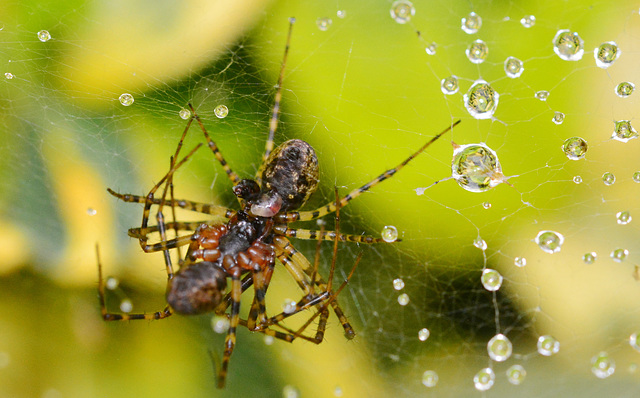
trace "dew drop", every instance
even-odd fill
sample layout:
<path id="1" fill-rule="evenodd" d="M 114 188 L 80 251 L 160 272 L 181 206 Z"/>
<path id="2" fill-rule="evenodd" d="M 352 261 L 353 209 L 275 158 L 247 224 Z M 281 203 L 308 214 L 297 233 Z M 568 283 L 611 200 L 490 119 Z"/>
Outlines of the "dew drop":
<path id="1" fill-rule="evenodd" d="M 612 65 L 619 57 L 621 55 L 621 51 L 615 42 L 610 41 L 601 44 L 600 46 L 594 49 L 594 55 L 596 66 L 605 69 Z"/>
<path id="2" fill-rule="evenodd" d="M 543 90 L 539 91 L 538 90 L 535 94 L 535 98 L 543 102 L 547 100 L 550 94 L 549 91 Z"/>
<path id="3" fill-rule="evenodd" d="M 597 257 L 597 253 L 595 252 L 588 252 L 590 253 L 585 253 L 582 258 L 585 264 L 592 264 L 596 261 Z"/>
<path id="4" fill-rule="evenodd" d="M 632 348 L 637 351 L 640 352 L 640 332 L 635 332 L 630 335 L 629 339 L 629 343 Z"/>
<path id="5" fill-rule="evenodd" d="M 429 55 L 434 55 L 436 54 L 437 44 L 434 42 L 430 43 L 425 49 L 426 53 Z M 456 83 L 457 85 L 457 82 Z"/>
<path id="6" fill-rule="evenodd" d="M 118 287 L 119 283 L 119 281 L 117 278 L 113 277 L 108 277 L 106 280 L 106 281 L 105 285 L 108 290 L 114 290 Z"/>
<path id="7" fill-rule="evenodd" d="M 484 192 L 494 187 L 507 180 L 502 173 L 499 161 L 495 152 L 483 143 L 458 146 L 454 149 L 452 165 L 452 176 L 463 189 L 473 192 Z"/>
<path id="8" fill-rule="evenodd" d="M 632 218 L 629 211 L 628 211 L 617 212 L 616 217 L 617 223 L 620 225 L 626 225 L 630 223 L 632 219 Z"/>
<path id="9" fill-rule="evenodd" d="M 427 387 L 431 388 L 436 386 L 438 381 L 438 376 L 436 372 L 432 370 L 428 370 L 423 373 L 422 378 L 422 384 Z"/>
<path id="10" fill-rule="evenodd" d="M 37 33 L 37 35 L 38 39 L 42 42 L 46 42 L 50 40 L 51 38 L 51 37 L 50 33 L 46 30 L 42 30 Z"/>
<path id="11" fill-rule="evenodd" d="M 491 338 L 487 345 L 487 350 L 489 355 L 492 360 L 499 362 L 504 362 L 511 356 L 512 352 L 512 344 L 508 338 L 502 334 L 498 334 Z"/>
<path id="12" fill-rule="evenodd" d="M 640 171 L 636 171 L 632 176 L 633 181 L 637 183 L 640 183 Z"/>
<path id="13" fill-rule="evenodd" d="M 509 382 L 514 385 L 519 385 L 523 382 L 526 377 L 526 371 L 521 365 L 517 364 L 507 369 L 506 374 Z"/>
<path id="14" fill-rule="evenodd" d="M 536 244 L 545 252 L 550 254 L 554 253 L 559 252 L 564 241 L 564 236 L 558 232 L 552 231 L 540 231 L 535 239 Z"/>
<path id="15" fill-rule="evenodd" d="M 89 216 L 93 216 L 97 214 L 97 210 L 92 208 L 87 208 L 87 210 L 86 211 Z"/>
<path id="16" fill-rule="evenodd" d="M 488 47 L 484 41 L 477 39 L 465 50 L 465 54 L 470 61 L 475 64 L 479 64 L 483 62 L 487 59 L 489 51 Z"/>
<path id="17" fill-rule="evenodd" d="M 291 385 L 285 385 L 283 388 L 282 392 L 283 394 L 283 398 L 299 398 L 300 394 L 299 390 L 295 387 Z"/>
<path id="18" fill-rule="evenodd" d="M 424 329 L 420 329 L 418 333 L 418 337 L 420 341 L 425 341 L 429 338 L 430 334 L 430 331 L 426 328 L 422 328 Z"/>
<path id="19" fill-rule="evenodd" d="M 191 111 L 183 108 L 179 111 L 179 115 L 181 119 L 186 120 L 190 118 L 191 116 Z"/>
<path id="20" fill-rule="evenodd" d="M 489 268 L 483 270 L 481 278 L 481 282 L 486 290 L 491 292 L 499 290 L 501 286 L 503 281 L 503 276 L 497 271 Z"/>
<path id="21" fill-rule="evenodd" d="M 316 24 L 318 28 L 322 31 L 327 31 L 331 25 L 332 24 L 332 20 L 330 18 L 326 17 L 321 17 L 316 20 Z"/>
<path id="22" fill-rule="evenodd" d="M 620 263 L 624 261 L 630 252 L 626 249 L 619 248 L 614 250 L 610 253 L 610 257 L 611 257 L 613 261 Z"/>
<path id="23" fill-rule="evenodd" d="M 578 175 L 577 175 L 573 177 L 573 182 L 576 184 L 581 184 L 583 181 L 582 177 Z"/>
<path id="24" fill-rule="evenodd" d="M 625 143 L 633 139 L 638 138 L 638 133 L 635 129 L 631 124 L 630 120 L 620 120 L 614 122 L 614 130 L 611 138 L 619 141 Z"/>
<path id="25" fill-rule="evenodd" d="M 211 326 L 215 333 L 222 334 L 226 334 L 230 327 L 230 320 L 225 316 L 220 316 L 216 315 L 211 318 Z"/>
<path id="26" fill-rule="evenodd" d="M 493 385 L 495 381 L 495 375 L 494 371 L 490 368 L 485 368 L 476 373 L 473 379 L 474 385 L 477 390 L 482 391 L 486 391 L 490 389 Z"/>
<path id="27" fill-rule="evenodd" d="M 608 356 L 606 352 L 602 352 L 595 356 L 591 360 L 592 367 L 591 369 L 594 375 L 599 378 L 602 379 L 606 378 L 612 375 L 615 371 L 615 361 Z"/>
<path id="28" fill-rule="evenodd" d="M 523 27 L 528 28 L 530 28 L 534 26 L 536 21 L 536 17 L 532 15 L 525 15 L 520 21 Z"/>
<path id="29" fill-rule="evenodd" d="M 609 172 L 605 172 L 602 176 L 602 180 L 603 182 L 606 186 L 610 186 L 614 184 L 616 180 L 615 176 L 613 173 Z"/>
<path id="30" fill-rule="evenodd" d="M 526 258 L 522 257 L 515 257 L 514 262 L 515 266 L 519 267 L 523 267 L 526 266 L 527 261 Z"/>
<path id="31" fill-rule="evenodd" d="M 488 119 L 492 117 L 498 105 L 499 99 L 499 95 L 485 80 L 477 80 L 469 89 L 467 93 L 463 95 L 464 104 L 470 115 L 477 119 Z"/>
<path id="32" fill-rule="evenodd" d="M 393 285 L 394 289 L 398 291 L 403 289 L 405 287 L 405 283 L 404 282 L 401 278 L 398 278 L 393 280 Z"/>
<path id="33" fill-rule="evenodd" d="M 482 250 L 486 250 L 487 249 L 487 245 L 485 241 L 480 237 L 479 236 L 473 241 L 473 245 L 477 248 Z"/>
<path id="34" fill-rule="evenodd" d="M 492 206 L 493 205 L 489 202 L 483 202 L 482 205 L 483 208 L 486 209 L 490 209 Z"/>
<path id="35" fill-rule="evenodd" d="M 537 344 L 537 349 L 540 354 L 546 356 L 550 356 L 555 354 L 559 351 L 560 347 L 560 343 L 553 337 L 549 335 L 545 335 L 539 337 Z"/>
<path id="36" fill-rule="evenodd" d="M 406 293 L 402 293 L 404 294 L 399 295 L 397 299 L 399 304 L 402 306 L 406 306 L 410 301 L 409 297 Z"/>
<path id="37" fill-rule="evenodd" d="M 343 391 L 341 387 L 340 386 L 336 386 L 333 393 L 335 397 L 342 397 L 343 395 Z"/>
<path id="38" fill-rule="evenodd" d="M 216 106 L 214 110 L 214 114 L 217 115 L 215 116 L 221 119 L 226 117 L 228 115 L 229 111 L 229 110 L 227 107 L 227 106 L 221 104 L 221 105 Z"/>
<path id="39" fill-rule="evenodd" d="M 133 104 L 134 102 L 134 98 L 131 94 L 127 93 L 124 93 L 120 95 L 119 98 L 120 103 L 124 106 L 129 106 Z"/>
<path id="40" fill-rule="evenodd" d="M 285 299 L 282 305 L 283 312 L 286 314 L 291 314 L 295 312 L 296 310 L 296 302 L 293 300 L 289 299 Z"/>
<path id="41" fill-rule="evenodd" d="M 415 9 L 413 5 L 410 1 L 404 0 L 398 0 L 393 3 L 391 7 L 390 12 L 391 18 L 395 20 L 398 24 L 404 24 L 408 22 L 415 14 Z"/>
<path id="42" fill-rule="evenodd" d="M 569 160 L 578 160 L 583 159 L 587 151 L 588 147 L 587 141 L 580 137 L 572 137 L 565 140 L 561 148 Z"/>
<path id="43" fill-rule="evenodd" d="M 337 13 L 337 17 L 340 18 L 345 18 L 346 16 L 346 10 L 338 10 Z"/>
<path id="44" fill-rule="evenodd" d="M 472 12 L 467 16 L 461 19 L 461 28 L 465 33 L 469 34 L 473 34 L 478 32 L 482 25 L 482 18 L 475 13 L 476 12 Z"/>
<path id="45" fill-rule="evenodd" d="M 504 65 L 504 69 L 507 76 L 511 78 L 517 78 L 521 76 L 524 70 L 523 62 L 517 58 L 510 56 L 505 60 Z"/>
<path id="46" fill-rule="evenodd" d="M 14 75 L 12 73 L 6 72 L 4 75 L 7 80 L 13 79 L 14 77 Z"/>
<path id="47" fill-rule="evenodd" d="M 565 118 L 565 114 L 561 112 L 556 111 L 555 113 L 554 111 L 554 115 L 551 121 L 557 125 L 558 125 L 562 124 Z"/>
<path id="48" fill-rule="evenodd" d="M 126 298 L 121 300 L 119 308 L 124 313 L 128 313 L 132 311 L 133 307 L 132 302 L 128 299 Z"/>
<path id="49" fill-rule="evenodd" d="M 382 230 L 381 235 L 382 239 L 386 242 L 390 243 L 395 242 L 398 238 L 398 232 L 396 227 L 394 226 L 385 226 Z"/>
<path id="50" fill-rule="evenodd" d="M 615 88 L 615 92 L 617 96 L 621 98 L 625 98 L 629 96 L 634 92 L 635 86 L 633 83 L 629 82 L 623 82 L 618 84 Z"/>
<path id="51" fill-rule="evenodd" d="M 450 76 L 441 80 L 441 91 L 446 95 L 451 95 L 457 93 L 459 90 L 459 88 L 457 76 L 453 75 Z"/>
<path id="52" fill-rule="evenodd" d="M 561 59 L 568 61 L 577 61 L 582 58 L 584 51 L 584 42 L 577 32 L 571 32 L 567 29 L 558 31 L 552 41 L 553 45 L 554 51 Z"/>

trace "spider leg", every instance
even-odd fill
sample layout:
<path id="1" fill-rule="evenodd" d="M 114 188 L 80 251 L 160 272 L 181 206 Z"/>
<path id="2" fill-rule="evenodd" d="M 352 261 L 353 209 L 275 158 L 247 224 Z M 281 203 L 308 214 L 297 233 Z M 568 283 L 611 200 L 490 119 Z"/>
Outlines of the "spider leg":
<path id="1" fill-rule="evenodd" d="M 274 225 L 274 231 L 279 234 L 291 238 L 295 238 L 305 240 L 321 240 L 334 241 L 336 238 L 340 241 L 346 241 L 366 244 L 379 243 L 384 242 L 383 238 L 378 238 L 366 235 L 360 235 L 342 234 L 335 231 L 322 231 L 286 227 L 286 224 Z"/>
<path id="2" fill-rule="evenodd" d="M 460 123 L 460 119 L 448 127 L 443 131 L 432 138 L 417 151 L 411 155 L 397 166 L 384 172 L 374 179 L 359 188 L 355 189 L 338 201 L 332 202 L 315 210 L 300 212 L 291 212 L 285 213 L 275 216 L 276 223 L 290 223 L 296 221 L 302 221 L 313 220 L 336 211 L 337 206 L 343 207 L 347 205 L 349 201 L 357 197 L 383 181 L 391 177 L 417 156 L 427 149 L 430 145 L 447 132 Z"/>
<path id="3" fill-rule="evenodd" d="M 218 375 L 218 379 L 217 388 L 224 388 L 230 359 L 234 349 L 236 340 L 236 331 L 239 323 L 240 299 L 241 301 L 242 288 L 240 276 L 241 271 L 239 267 L 235 267 L 229 271 L 232 281 L 231 288 L 232 300 L 230 318 L 230 324 L 225 341 L 225 348 L 220 371 Z"/>

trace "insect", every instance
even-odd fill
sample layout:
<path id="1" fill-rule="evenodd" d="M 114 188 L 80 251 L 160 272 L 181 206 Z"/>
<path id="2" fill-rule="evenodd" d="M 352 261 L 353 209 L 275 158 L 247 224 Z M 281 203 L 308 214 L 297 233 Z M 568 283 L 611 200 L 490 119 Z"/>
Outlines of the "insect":
<path id="1" fill-rule="evenodd" d="M 288 140 L 274 149 L 274 138 L 279 118 L 282 84 L 294 20 L 291 18 L 269 126 L 269 132 L 261 165 L 253 179 L 241 179 L 231 168 L 210 136 L 195 109 L 189 104 L 192 114 L 181 136 L 168 173 L 144 196 L 121 194 L 109 189 L 109 193 L 122 201 L 144 204 L 141 227 L 129 229 L 129 236 L 137 238 L 144 252 L 163 252 L 168 281 L 166 298 L 168 304 L 162 311 L 146 314 L 117 314 L 106 311 L 103 287 L 100 292 L 102 315 L 106 321 L 167 318 L 174 313 L 189 315 L 213 312 L 222 316 L 228 309 L 229 327 L 225 340 L 223 357 L 218 379 L 218 387 L 224 387 L 230 359 L 236 343 L 236 330 L 239 325 L 289 341 L 301 337 L 316 343 L 322 342 L 322 332 L 313 337 L 303 337 L 301 331 L 277 331 L 280 321 L 307 308 L 316 307 L 320 322 L 325 325 L 329 306 L 339 319 L 348 339 L 356 335 L 332 292 L 333 265 L 327 283 L 317 271 L 317 259 L 314 266 L 293 245 L 288 238 L 315 240 L 347 241 L 365 243 L 384 242 L 381 238 L 340 233 L 338 226 L 332 231 L 289 228 L 290 223 L 317 219 L 338 211 L 352 200 L 393 175 L 459 122 L 455 123 L 431 139 L 403 162 L 341 198 L 337 194 L 335 200 L 315 210 L 299 211 L 319 185 L 317 156 L 310 144 L 298 139 Z M 203 144 L 198 145 L 182 159 L 178 160 L 185 137 L 194 119 L 199 126 L 207 145 L 233 185 L 233 191 L 240 204 L 239 211 L 221 206 L 173 198 L 173 175 Z M 304 293 L 293 312 L 267 317 L 265 296 L 278 259 Z M 175 207 L 229 220 L 223 224 L 212 221 L 190 222 L 175 221 Z M 247 319 L 240 320 L 241 295 L 252 286 L 255 293 Z M 175 274 L 170 250 L 179 249 L 186 246 L 187 251 Z M 173 212 L 173 221 L 165 222 L 163 206 L 170 206 Z M 156 206 L 156 225 L 148 226 L 152 206 Z M 160 241 L 149 244 L 149 235 L 159 233 Z M 177 237 L 167 237 L 172 229 Z M 162 187 L 162 197 L 155 197 Z"/>

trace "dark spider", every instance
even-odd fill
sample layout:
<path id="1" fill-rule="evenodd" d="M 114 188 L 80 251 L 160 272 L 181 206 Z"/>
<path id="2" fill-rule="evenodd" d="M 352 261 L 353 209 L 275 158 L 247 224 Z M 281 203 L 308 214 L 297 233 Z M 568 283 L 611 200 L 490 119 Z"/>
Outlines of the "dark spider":
<path id="1" fill-rule="evenodd" d="M 324 329 L 314 337 L 303 336 L 278 324 L 282 319 L 311 307 L 321 307 L 309 322 L 319 314 L 324 326 L 328 314 L 327 307 L 331 306 L 341 322 L 347 338 L 353 338 L 355 333 L 337 302 L 331 288 L 333 265 L 327 283 L 317 272 L 317 260 L 314 266 L 289 243 L 288 237 L 316 240 L 350 241 L 364 243 L 384 242 L 381 238 L 359 235 L 347 235 L 339 232 L 337 222 L 335 231 L 292 229 L 287 226 L 292 222 L 318 219 L 343 207 L 351 200 L 393 175 L 459 122 L 455 123 L 434 137 L 396 167 L 386 171 L 373 180 L 343 197 L 312 211 L 297 212 L 315 191 L 318 185 L 318 164 L 315 150 L 306 142 L 296 139 L 287 141 L 273 150 L 274 136 L 278 122 L 282 83 L 294 19 L 291 20 L 270 123 L 269 135 L 261 165 L 254 179 L 240 179 L 227 163 L 215 143 L 210 137 L 194 108 L 189 104 L 192 113 L 171 162 L 170 170 L 151 190 L 146 197 L 117 193 L 108 188 L 109 193 L 125 202 L 144 203 L 143 219 L 140 227 L 129 229 L 129 235 L 137 239 L 145 253 L 163 251 L 168 278 L 167 299 L 168 306 L 164 310 L 150 314 L 120 314 L 108 313 L 105 306 L 104 289 L 100 270 L 100 298 L 103 318 L 108 321 L 165 318 L 176 312 L 187 315 L 211 312 L 223 316 L 230 305 L 229 321 L 230 325 L 225 341 L 225 349 L 217 387 L 224 387 L 229 361 L 235 345 L 237 325 L 241 324 L 252 331 L 260 331 L 287 341 L 300 337 L 315 343 L 322 342 Z M 198 122 L 210 149 L 233 184 L 233 190 L 242 208 L 236 211 L 220 206 L 173 198 L 173 174 L 202 144 L 197 146 L 181 160 L 176 162 L 185 137 L 194 119 Z M 264 298 L 274 270 L 276 257 L 281 262 L 305 294 L 291 313 L 267 318 Z M 224 226 L 212 221 L 198 222 L 175 222 L 175 207 L 229 219 Z M 254 285 L 254 297 L 247 321 L 241 320 L 239 316 L 241 293 Z M 175 275 L 169 250 L 179 248 L 187 245 L 189 250 Z M 157 226 L 147 226 L 152 205 L 159 206 L 156 214 Z M 174 212 L 173 221 L 165 222 L 162 210 L 165 205 L 170 206 Z M 161 240 L 153 244 L 148 244 L 148 235 L 158 232 Z M 155 193 L 164 184 L 162 199 L 155 198 Z M 173 229 L 177 237 L 169 239 L 166 232 Z M 227 278 L 231 278 L 230 292 L 224 297 L 227 288 Z M 179 231 L 195 231 L 189 235 L 178 236 Z M 286 332 L 274 331 L 271 326 L 283 328 Z M 166 198 L 169 190 L 172 197 Z"/>

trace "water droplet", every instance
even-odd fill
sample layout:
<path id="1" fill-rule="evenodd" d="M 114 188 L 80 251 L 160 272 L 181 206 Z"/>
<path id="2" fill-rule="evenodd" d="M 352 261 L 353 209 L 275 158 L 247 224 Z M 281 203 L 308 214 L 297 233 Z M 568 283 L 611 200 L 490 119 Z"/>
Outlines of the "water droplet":
<path id="1" fill-rule="evenodd" d="M 221 104 L 221 105 L 216 106 L 214 110 L 214 114 L 217 115 L 215 116 L 221 119 L 226 117 L 228 115 L 229 111 L 229 110 L 227 107 L 227 106 Z"/>
<path id="2" fill-rule="evenodd" d="M 515 257 L 514 262 L 514 264 L 518 267 L 522 267 L 526 266 L 527 261 L 526 258 L 522 257 Z"/>
<path id="3" fill-rule="evenodd" d="M 619 57 L 621 55 L 621 51 L 615 42 L 610 41 L 601 44 L 600 46 L 594 49 L 594 55 L 596 66 L 605 69 L 612 65 Z"/>
<path id="4" fill-rule="evenodd" d="M 403 280 L 399 278 L 393 280 L 393 286 L 395 290 L 402 290 L 405 286 L 405 284 Z"/>
<path id="5" fill-rule="evenodd" d="M 269 346 L 273 344 L 274 340 L 274 337 L 272 336 L 265 335 L 263 340 L 265 345 Z"/>
<path id="6" fill-rule="evenodd" d="M 437 44 L 434 42 L 430 43 L 425 49 L 426 53 L 429 55 L 434 55 L 436 54 Z"/>
<path id="7" fill-rule="evenodd" d="M 87 208 L 87 211 L 86 211 L 89 216 L 93 216 L 97 214 L 97 210 L 92 208 Z"/>
<path id="8" fill-rule="evenodd" d="M 486 242 L 480 237 L 479 236 L 473 241 L 473 245 L 477 248 L 481 249 L 482 250 L 486 250 L 487 246 Z"/>
<path id="9" fill-rule="evenodd" d="M 186 120 L 190 118 L 191 116 L 191 111 L 183 108 L 179 111 L 179 115 L 181 119 Z"/>
<path id="10" fill-rule="evenodd" d="M 638 133 L 635 129 L 631 124 L 630 120 L 620 120 L 614 122 L 614 130 L 611 138 L 625 143 L 633 139 L 638 138 Z"/>
<path id="11" fill-rule="evenodd" d="M 554 115 L 552 119 L 553 123 L 554 123 L 557 125 L 558 125 L 562 124 L 565 118 L 565 114 L 561 112 L 556 112 L 558 111 L 554 112 Z"/>
<path id="12" fill-rule="evenodd" d="M 615 361 L 608 356 L 606 352 L 602 352 L 595 356 L 591 360 L 592 367 L 591 369 L 594 375 L 599 378 L 602 379 L 606 378 L 612 375 L 615 371 Z"/>
<path id="13" fill-rule="evenodd" d="M 288 299 L 285 299 L 282 305 L 283 312 L 286 314 L 291 314 L 296 311 L 296 305 L 297 303 L 293 300 L 286 298 Z"/>
<path id="14" fill-rule="evenodd" d="M 492 206 L 490 202 L 483 202 L 482 205 L 484 209 L 490 209 L 491 207 Z"/>
<path id="15" fill-rule="evenodd" d="M 509 382 L 514 385 L 519 385 L 523 382 L 526 377 L 526 371 L 521 365 L 517 364 L 507 369 L 506 374 Z"/>
<path id="16" fill-rule="evenodd" d="M 486 391 L 490 389 L 493 385 L 495 381 L 495 375 L 494 371 L 490 368 L 484 368 L 477 373 L 474 377 L 473 380 L 475 388 L 480 391 Z"/>
<path id="17" fill-rule="evenodd" d="M 287 385 L 283 387 L 283 398 L 299 398 L 300 394 L 299 390 L 295 387 L 291 385 Z"/>
<path id="18" fill-rule="evenodd" d="M 318 28 L 322 31 L 327 31 L 331 25 L 332 24 L 332 20 L 331 19 L 327 17 L 322 17 L 324 18 L 319 18 L 316 20 L 316 24 Z"/>
<path id="19" fill-rule="evenodd" d="M 424 329 L 419 330 L 418 335 L 419 340 L 421 341 L 425 341 L 429 338 L 430 334 L 430 331 L 426 328 L 422 328 Z"/>
<path id="20" fill-rule="evenodd" d="M 503 276 L 497 271 L 489 268 L 483 270 L 481 278 L 481 281 L 484 287 L 488 291 L 495 291 L 499 290 L 503 281 Z"/>
<path id="21" fill-rule="evenodd" d="M 504 65 L 504 69 L 507 76 L 511 78 L 517 78 L 521 76 L 524 70 L 523 62 L 517 58 L 510 56 L 505 60 Z"/>
<path id="22" fill-rule="evenodd" d="M 578 175 L 577 175 L 573 177 L 573 182 L 576 184 L 581 184 L 583 181 L 582 177 Z"/>
<path id="23" fill-rule="evenodd" d="M 409 302 L 410 301 L 409 297 L 406 293 L 402 293 L 404 294 L 399 295 L 397 299 L 399 304 L 402 306 L 406 306 Z"/>
<path id="24" fill-rule="evenodd" d="M 441 80 L 441 90 L 444 94 L 449 95 L 456 94 L 459 90 L 459 88 L 457 76 L 453 75 Z"/>
<path id="25" fill-rule="evenodd" d="M 119 283 L 119 281 L 117 278 L 113 277 L 108 277 L 106 280 L 106 281 L 105 285 L 108 290 L 114 290 L 118 287 Z"/>
<path id="26" fill-rule="evenodd" d="M 124 313 L 128 313 L 132 311 L 133 307 L 132 302 L 128 299 L 126 298 L 121 300 L 119 308 Z"/>
<path id="27" fill-rule="evenodd" d="M 537 344 L 537 349 L 540 354 L 546 356 L 550 356 L 559 352 L 560 347 L 560 343 L 553 337 L 549 335 L 545 335 L 539 337 Z"/>
<path id="28" fill-rule="evenodd" d="M 620 225 L 626 225 L 630 223 L 632 219 L 632 218 L 629 211 L 628 211 L 617 212 L 616 217 L 617 223 Z"/>
<path id="29" fill-rule="evenodd" d="M 392 4 L 390 11 L 391 16 L 397 23 L 404 24 L 408 22 L 415 14 L 415 9 L 413 5 L 410 1 L 402 0 L 398 0 Z"/>
<path id="30" fill-rule="evenodd" d="M 564 236 L 556 231 L 540 231 L 535 239 L 536 244 L 545 252 L 550 254 L 554 253 L 559 252 L 564 241 Z"/>
<path id="31" fill-rule="evenodd" d="M 632 176 L 633 181 L 637 183 L 640 183 L 640 171 L 636 171 Z"/>
<path id="32" fill-rule="evenodd" d="M 550 94 L 549 91 L 543 90 L 539 91 L 538 90 L 535 94 L 535 98 L 543 102 L 547 100 Z"/>
<path id="33" fill-rule="evenodd" d="M 491 338 L 487 345 L 487 350 L 489 355 L 492 360 L 499 362 L 504 362 L 511 356 L 512 352 L 512 344 L 508 338 L 502 334 L 498 334 Z"/>
<path id="34" fill-rule="evenodd" d="M 452 177 L 457 181 L 460 186 L 469 191 L 474 192 L 484 192 L 494 187 L 507 180 L 502 173 L 499 161 L 495 152 L 484 144 L 471 144 L 459 146 L 454 149 L 452 165 Z"/>
<path id="35" fill-rule="evenodd" d="M 423 373 L 422 378 L 422 384 L 426 386 L 427 387 L 431 388 L 436 386 L 438 381 L 438 376 L 436 372 L 432 370 L 428 370 Z"/>
<path id="36" fill-rule="evenodd" d="M 523 27 L 528 28 L 529 28 L 535 25 L 536 19 L 536 17 L 532 15 L 525 15 L 520 21 Z"/>
<path id="37" fill-rule="evenodd" d="M 588 252 L 590 253 L 585 253 L 582 258 L 585 264 L 592 264 L 596 261 L 597 257 L 597 253 L 595 252 Z"/>
<path id="38" fill-rule="evenodd" d="M 634 92 L 635 86 L 633 83 L 629 82 L 623 82 L 618 84 L 615 88 L 615 92 L 617 96 L 621 98 L 625 98 L 629 96 Z"/>
<path id="39" fill-rule="evenodd" d="M 637 351 L 640 352 L 640 332 L 635 332 L 629 336 L 629 343 L 632 348 Z"/>
<path id="40" fill-rule="evenodd" d="M 51 38 L 51 37 L 50 33 L 46 30 L 42 30 L 37 33 L 37 35 L 38 39 L 42 42 L 46 42 L 50 40 Z"/>
<path id="41" fill-rule="evenodd" d="M 620 263 L 624 261 L 630 252 L 627 249 L 617 248 L 610 253 L 610 257 L 611 257 L 613 261 Z"/>
<path id="42" fill-rule="evenodd" d="M 215 333 L 222 334 L 226 334 L 229 329 L 230 325 L 230 320 L 225 316 L 220 316 L 216 315 L 211 318 L 211 326 Z"/>
<path id="43" fill-rule="evenodd" d="M 610 172 L 605 172 L 602 176 L 602 180 L 605 185 L 610 186 L 614 184 L 616 179 L 614 174 Z"/>
<path id="44" fill-rule="evenodd" d="M 4 75 L 7 80 L 13 79 L 14 77 L 14 75 L 12 73 L 6 72 Z"/>
<path id="45" fill-rule="evenodd" d="M 398 239 L 398 232 L 396 227 L 394 226 L 385 226 L 382 230 L 381 234 L 382 238 L 384 241 L 389 243 L 394 242 Z"/>
<path id="46" fill-rule="evenodd" d="M 335 397 L 342 397 L 343 395 L 343 391 L 341 387 L 340 386 L 336 386 L 334 389 L 334 393 L 333 391 Z"/>
<path id="47" fill-rule="evenodd" d="M 127 93 L 124 93 L 120 95 L 119 98 L 120 103 L 124 106 L 129 106 L 133 104 L 134 102 L 134 98 L 131 94 Z"/>
<path id="48" fill-rule="evenodd" d="M 465 50 L 465 54 L 470 61 L 475 64 L 479 64 L 485 61 L 488 56 L 489 49 L 485 42 L 479 39 L 477 39 Z"/>
<path id="49" fill-rule="evenodd" d="M 475 13 L 476 12 L 472 12 L 466 17 L 462 18 L 461 23 L 461 29 L 468 34 L 473 34 L 478 32 L 482 25 L 482 18 Z"/>
<path id="50" fill-rule="evenodd" d="M 558 31 L 552 41 L 553 45 L 554 51 L 561 59 L 568 61 L 577 61 L 582 58 L 584 51 L 584 42 L 580 37 L 577 32 L 571 32 L 567 29 Z"/>
<path id="51" fill-rule="evenodd" d="M 587 141 L 580 137 L 572 137 L 567 139 L 566 139 L 561 147 L 568 159 L 575 160 L 579 160 L 583 158 L 587 152 L 588 146 Z"/>
<path id="52" fill-rule="evenodd" d="M 476 80 L 467 93 L 463 95 L 464 104 L 470 115 L 477 119 L 488 119 L 492 117 L 498 105 L 499 99 L 499 95 L 485 80 Z"/>
<path id="53" fill-rule="evenodd" d="M 337 17 L 341 18 L 345 18 L 346 16 L 346 10 L 338 10 L 337 13 Z"/>

